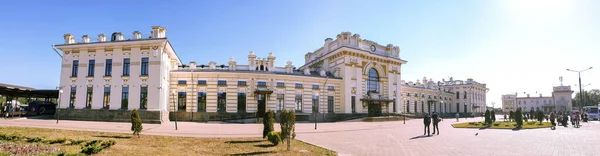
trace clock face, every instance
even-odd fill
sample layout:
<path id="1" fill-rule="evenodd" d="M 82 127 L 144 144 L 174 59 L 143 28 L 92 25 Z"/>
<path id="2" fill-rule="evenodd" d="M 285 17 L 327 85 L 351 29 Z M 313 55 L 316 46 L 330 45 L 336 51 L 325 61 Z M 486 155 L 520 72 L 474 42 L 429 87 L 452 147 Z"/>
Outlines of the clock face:
<path id="1" fill-rule="evenodd" d="M 373 45 L 372 44 L 370 48 L 373 53 L 376 49 L 377 48 Z"/>

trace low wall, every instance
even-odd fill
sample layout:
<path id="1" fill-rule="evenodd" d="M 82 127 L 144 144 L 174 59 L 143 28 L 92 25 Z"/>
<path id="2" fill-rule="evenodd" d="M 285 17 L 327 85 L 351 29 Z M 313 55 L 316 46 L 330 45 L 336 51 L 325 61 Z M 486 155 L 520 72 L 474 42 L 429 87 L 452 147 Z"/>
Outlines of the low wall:
<path id="1" fill-rule="evenodd" d="M 58 114 L 59 120 L 72 120 L 93 121 L 119 122 L 131 122 L 131 110 L 118 110 L 96 109 L 59 109 L 55 115 L 55 119 Z M 161 123 L 160 118 L 161 111 L 153 111 L 139 110 L 138 112 L 143 123 Z"/>

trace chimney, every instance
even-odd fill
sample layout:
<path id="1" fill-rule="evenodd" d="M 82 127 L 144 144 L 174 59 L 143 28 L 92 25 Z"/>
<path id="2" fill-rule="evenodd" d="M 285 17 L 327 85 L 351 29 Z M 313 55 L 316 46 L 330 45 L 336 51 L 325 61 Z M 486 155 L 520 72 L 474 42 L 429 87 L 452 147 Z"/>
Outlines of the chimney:
<path id="1" fill-rule="evenodd" d="M 142 37 L 140 36 L 142 36 L 141 32 L 137 31 L 134 31 L 133 34 L 133 39 L 138 40 L 138 39 L 142 39 Z"/>
<path id="2" fill-rule="evenodd" d="M 106 35 L 104 34 L 99 34 L 98 37 L 98 42 L 106 42 Z"/>
<path id="3" fill-rule="evenodd" d="M 165 38 L 166 36 L 166 28 L 158 26 L 152 26 L 152 38 Z"/>
<path id="4" fill-rule="evenodd" d="M 75 43 L 75 39 L 73 35 L 69 33 L 67 34 L 65 34 L 64 37 L 65 44 L 73 44 Z"/>
<path id="5" fill-rule="evenodd" d="M 193 61 L 189 63 L 190 70 L 191 69 L 196 69 L 196 62 Z"/>
<path id="6" fill-rule="evenodd" d="M 88 35 L 83 35 L 82 38 L 82 42 L 85 43 L 90 43 L 90 39 Z"/>

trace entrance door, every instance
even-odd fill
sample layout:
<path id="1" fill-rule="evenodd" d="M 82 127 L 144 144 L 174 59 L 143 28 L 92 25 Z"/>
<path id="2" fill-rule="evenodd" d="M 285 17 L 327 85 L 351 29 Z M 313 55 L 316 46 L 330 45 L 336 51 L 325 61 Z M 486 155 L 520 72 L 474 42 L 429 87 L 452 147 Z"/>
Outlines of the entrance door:
<path id="1" fill-rule="evenodd" d="M 368 102 L 368 116 L 381 116 L 382 112 L 382 104 L 378 102 Z"/>
<path id="2" fill-rule="evenodd" d="M 258 107 L 257 116 L 259 117 L 263 117 L 266 111 L 266 95 L 261 93 L 262 94 L 258 94 L 258 100 L 257 98 Z"/>

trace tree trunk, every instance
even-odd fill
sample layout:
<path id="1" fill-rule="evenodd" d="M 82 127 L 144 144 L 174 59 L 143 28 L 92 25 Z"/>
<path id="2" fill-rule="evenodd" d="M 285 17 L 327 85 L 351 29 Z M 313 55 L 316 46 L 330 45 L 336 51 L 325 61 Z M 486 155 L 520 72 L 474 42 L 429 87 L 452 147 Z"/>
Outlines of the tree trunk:
<path id="1" fill-rule="evenodd" d="M 289 152 L 290 148 L 290 146 L 291 140 L 290 142 L 291 138 L 291 133 L 288 133 L 287 145 L 287 149 Z"/>

